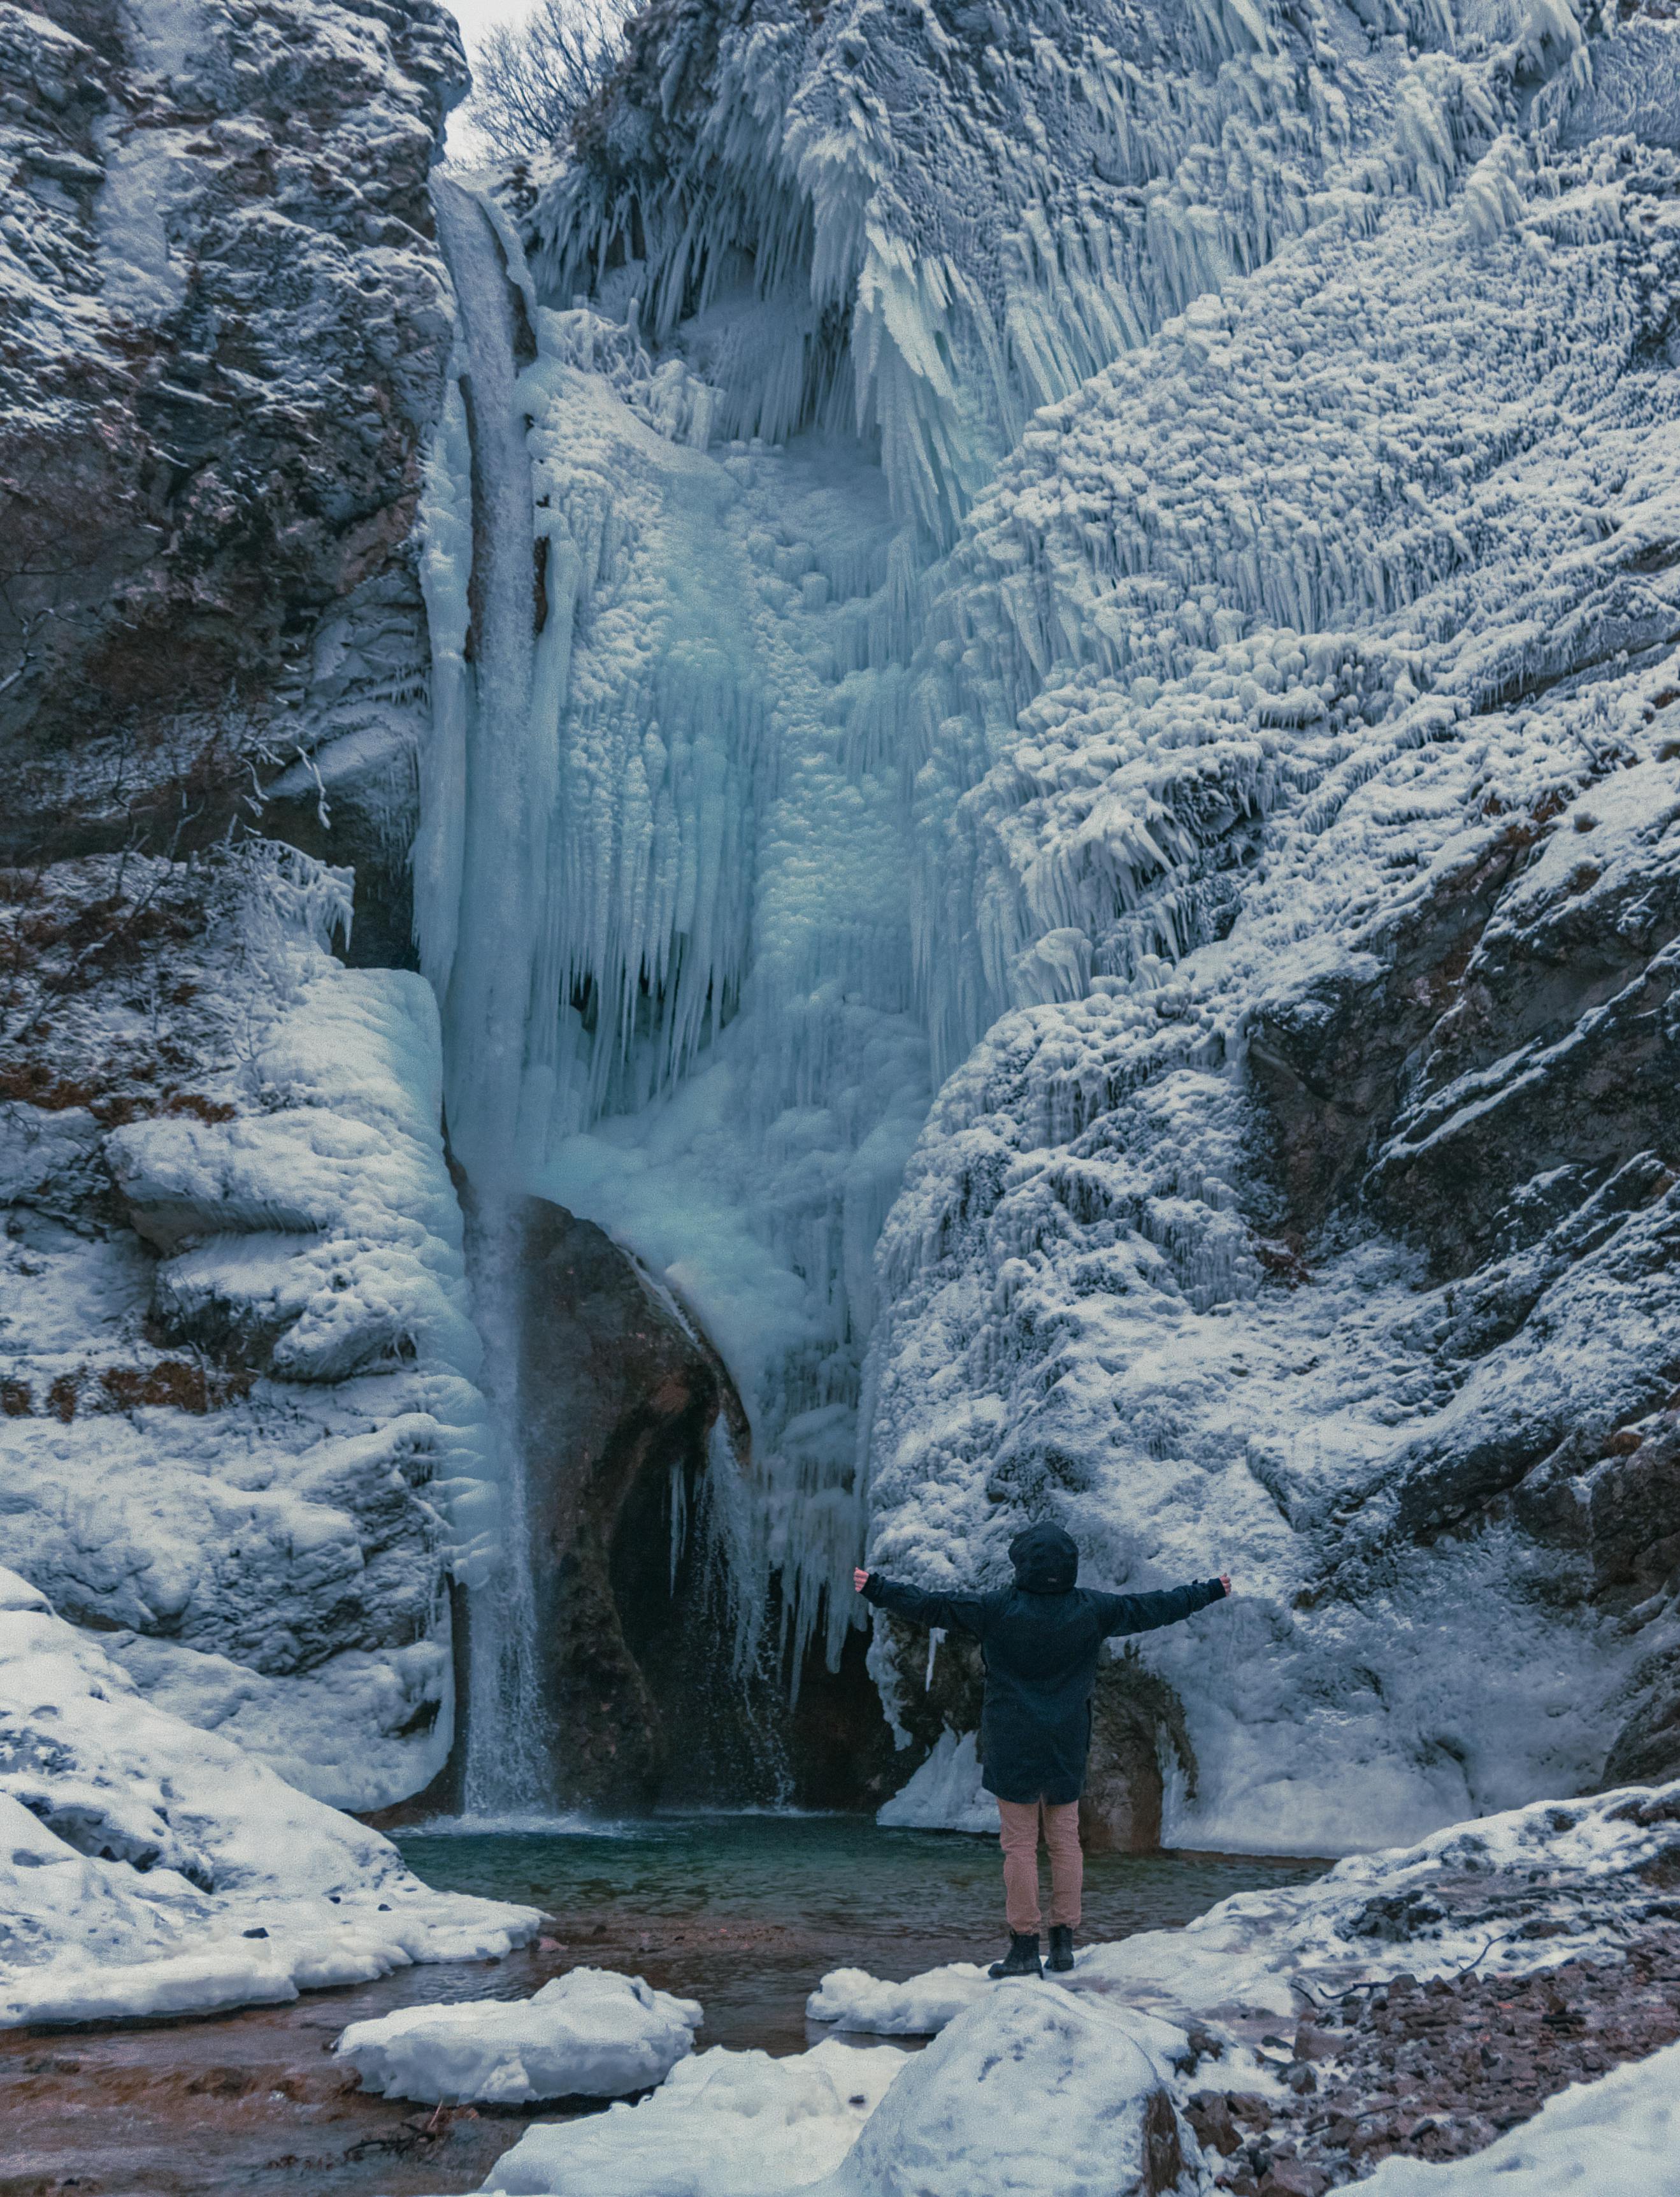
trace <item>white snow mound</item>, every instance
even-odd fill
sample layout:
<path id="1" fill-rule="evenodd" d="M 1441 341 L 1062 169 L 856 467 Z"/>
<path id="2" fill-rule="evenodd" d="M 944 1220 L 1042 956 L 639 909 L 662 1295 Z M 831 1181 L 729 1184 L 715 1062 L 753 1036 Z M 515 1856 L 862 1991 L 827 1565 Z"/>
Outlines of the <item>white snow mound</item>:
<path id="1" fill-rule="evenodd" d="M 413 1962 L 499 1956 L 535 1933 L 536 1910 L 428 1889 L 408 1871 L 391 1841 L 292 1788 L 228 1740 L 196 1729 L 145 1701 L 126 1673 L 13 1571 L 0 1572 L 0 2025 L 183 2013 L 295 1998 L 303 1988 L 360 1983 Z"/>
<path id="2" fill-rule="evenodd" d="M 640 1978 L 583 1967 L 547 1983 L 529 2000 L 484 2000 L 410 2008 L 349 2026 L 336 2042 L 335 2052 L 356 2067 L 365 2090 L 430 2103 L 518 2103 L 574 2096 L 613 2097 L 655 2087 L 692 2051 L 692 2033 L 703 2017 L 700 2003 L 655 1990 Z"/>
<path id="3" fill-rule="evenodd" d="M 934 2044 L 911 2061 L 837 2171 L 820 2187 L 823 2197 L 1121 2197 L 1168 2186 L 1179 2177 L 1172 2161 L 1197 2157 L 1194 2140 L 1183 2130 L 1166 2086 L 1167 2072 L 1128 2020 L 1127 2013 L 1031 1982 L 1001 1985 L 951 2024 Z"/>
<path id="4" fill-rule="evenodd" d="M 760 2049 L 737 2051 L 718 2047 L 680 2062 L 659 2090 L 637 2105 L 617 2104 L 598 2119 L 535 2126 L 497 2163 L 484 2188 L 514 2197 L 780 2197 L 817 2181 L 840 2164 L 860 2130 L 911 2059 L 895 2047 L 853 2048 L 826 2039 L 805 2054 L 775 2060 Z"/>
<path id="5" fill-rule="evenodd" d="M 826 1973 L 806 2003 L 807 2019 L 832 2024 L 841 2031 L 885 2035 L 933 2035 L 994 1989 L 985 1967 L 975 1963 L 954 1962 L 930 1970 L 899 1984 L 881 1980 L 858 1968 L 842 1968 Z"/>

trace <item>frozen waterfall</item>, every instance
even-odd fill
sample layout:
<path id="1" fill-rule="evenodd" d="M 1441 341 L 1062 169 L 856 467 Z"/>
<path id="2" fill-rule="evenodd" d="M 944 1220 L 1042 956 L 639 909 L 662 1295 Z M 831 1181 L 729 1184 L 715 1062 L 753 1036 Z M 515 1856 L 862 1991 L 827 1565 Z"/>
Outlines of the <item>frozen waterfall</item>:
<path id="1" fill-rule="evenodd" d="M 873 1299 L 872 1249 L 928 1104 L 925 1043 L 912 1005 L 905 688 L 912 628 L 905 540 L 871 452 L 847 434 L 709 443 L 721 397 L 675 360 L 655 368 L 630 326 L 536 304 L 513 238 L 490 206 L 446 183 L 437 197 L 461 317 L 455 373 L 426 488 L 425 582 L 433 635 L 433 718 L 414 869 L 421 962 L 443 1003 L 450 1140 L 472 1182 L 487 1242 L 498 1200 L 533 1191 L 609 1230 L 701 1327 L 727 1363 L 751 1423 L 744 1521 L 730 1535 L 750 1608 L 779 1572 L 785 1649 L 793 1673 L 819 1631 L 832 1660 L 852 1615 L 847 1575 L 864 1531 L 857 1409 Z M 499 1639 L 474 1651 L 506 1708 L 518 1690 L 524 1550 L 518 1486 L 512 1487 Z"/>

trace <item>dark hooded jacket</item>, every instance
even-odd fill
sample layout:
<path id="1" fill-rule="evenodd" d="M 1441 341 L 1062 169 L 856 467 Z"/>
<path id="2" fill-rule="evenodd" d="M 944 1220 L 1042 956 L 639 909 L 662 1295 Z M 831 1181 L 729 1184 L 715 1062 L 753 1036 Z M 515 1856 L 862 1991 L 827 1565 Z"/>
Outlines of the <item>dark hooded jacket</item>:
<path id="1" fill-rule="evenodd" d="M 1003 1800 L 1063 1804 L 1078 1800 L 1083 1787 L 1091 1734 L 1092 1700 L 1100 1647 L 1108 1637 L 1140 1632 L 1179 1621 L 1224 1597 L 1219 1579 L 1133 1596 L 1078 1589 L 1076 1545 L 1062 1528 L 1046 1522 L 1029 1527 L 1014 1539 L 1008 1551 L 1016 1573 L 1014 1586 L 981 1595 L 936 1594 L 871 1573 L 862 1592 L 871 1603 L 913 1622 L 968 1632 L 981 1643 L 986 1674 L 981 1739 L 984 1787 Z"/>

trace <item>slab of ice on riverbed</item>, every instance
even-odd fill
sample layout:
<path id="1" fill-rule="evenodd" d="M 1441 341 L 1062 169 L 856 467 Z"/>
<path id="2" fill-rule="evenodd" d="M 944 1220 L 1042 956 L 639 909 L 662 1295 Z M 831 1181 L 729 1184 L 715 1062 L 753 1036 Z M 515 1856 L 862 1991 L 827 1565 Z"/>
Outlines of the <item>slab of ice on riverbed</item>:
<path id="1" fill-rule="evenodd" d="M 718 2047 L 681 2061 L 655 2094 L 635 2106 L 617 2105 L 598 2119 L 535 2126 L 497 2163 L 484 2188 L 516 2197 L 777 2197 L 819 2180 L 838 2165 L 911 2056 L 891 2046 L 855 2049 L 826 2039 L 808 2053 L 776 2060 L 760 2049 L 739 2051 Z"/>
<path id="2" fill-rule="evenodd" d="M 364 2089 L 423 2102 L 516 2104 L 568 2096 L 616 2097 L 655 2087 L 692 2051 L 693 2031 L 703 2017 L 700 2003 L 655 1990 L 641 1979 L 585 1967 L 550 1981 L 525 2001 L 486 2000 L 408 2008 L 347 2026 L 333 2049 L 358 2072 Z"/>
<path id="3" fill-rule="evenodd" d="M 530 1909 L 429 1889 L 411 1875 L 388 1840 L 293 1788 L 227 1740 L 189 1725 L 144 1700 L 126 1673 L 86 1637 L 54 1615 L 43 1596 L 13 1572 L 0 1574 L 0 2026 L 176 2014 L 293 1999 L 303 1988 L 362 1982 L 414 1962 L 499 1956 L 534 1933 L 540 1917 Z"/>

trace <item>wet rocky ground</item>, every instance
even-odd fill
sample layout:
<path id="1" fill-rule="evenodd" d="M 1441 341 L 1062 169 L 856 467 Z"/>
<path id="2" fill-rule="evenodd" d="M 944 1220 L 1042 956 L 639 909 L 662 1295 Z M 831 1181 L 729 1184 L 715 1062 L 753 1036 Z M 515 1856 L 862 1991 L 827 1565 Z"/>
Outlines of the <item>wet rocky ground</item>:
<path id="1" fill-rule="evenodd" d="M 529 1996 L 552 1977 L 583 1964 L 627 1971 L 705 2004 L 700 2045 L 760 2046 L 779 2055 L 802 2050 L 828 2032 L 805 2022 L 804 1999 L 824 1970 L 856 1960 L 896 1975 L 999 1951 L 997 1854 L 989 1838 L 878 1830 L 868 1817 L 699 1817 L 605 1824 L 594 1834 L 404 1835 L 404 1856 L 428 1883 L 530 1903 L 552 1918 L 543 1940 L 498 1962 L 414 1968 L 356 1989 L 311 1992 L 293 2004 L 194 2020 L 0 2034 L 0 2197 L 401 2197 L 475 2188 L 530 2122 L 600 2109 L 587 2101 L 443 2113 L 362 2094 L 328 2055 L 348 2023 L 422 2002 Z M 1271 1858 L 1092 1855 L 1086 1881 L 1092 1936 L 1185 1922 L 1231 1891 L 1309 1880 L 1321 1864 Z"/>
<path id="2" fill-rule="evenodd" d="M 796 2052 L 826 2032 L 805 2024 L 803 1996 L 822 1970 L 852 1959 L 897 1975 L 989 1950 L 971 1927 L 995 1898 L 995 1852 L 989 1840 L 878 1832 L 837 1819 L 722 1820 L 624 1826 L 611 1837 L 410 1839 L 404 1850 L 427 1878 L 531 1899 L 554 1917 L 543 1940 L 501 1961 L 413 1968 L 369 1985 L 211 2019 L 0 2034 L 0 2197 L 421 2197 L 476 2188 L 530 2121 L 600 2110 L 582 2101 L 513 2108 L 439 2111 L 362 2094 L 329 2055 L 348 2022 L 420 2002 L 524 1996 L 580 1962 L 627 1970 L 704 1999 L 709 2019 L 698 2041 Z M 1224 2189 L 1243 2197 L 1311 2197 L 1360 2179 L 1392 2153 L 1441 2160 L 1480 2150 L 1558 2091 L 1680 2038 L 1680 1919 L 1625 1900 L 1622 1957 L 1580 1957 L 1521 1981 L 1475 1968 L 1449 1981 L 1356 1989 L 1294 2029 L 1254 2038 L 1279 2078 L 1267 2096 L 1222 2074 L 1214 2040 L 1207 2036 L 1190 2118 Z M 1315 1865 L 1204 1856 L 1092 1857 L 1092 1937 L 1184 1921 L 1243 1885 L 1304 1879 Z M 1536 1910 L 1526 1933 L 1571 1927 Z"/>
<path id="3" fill-rule="evenodd" d="M 1283 2099 L 1208 2087 L 1195 2093 L 1189 2114 L 1202 2147 L 1225 2161 L 1214 2185 L 1239 2197 L 1314 2197 L 1368 2175 L 1382 2159 L 1397 2154 L 1438 2162 L 1475 2153 L 1529 2118 L 1553 2095 L 1680 2038 L 1680 1928 L 1662 1924 L 1631 1933 L 1622 1958 L 1579 1959 L 1523 1980 L 1474 1973 L 1421 1985 L 1404 1974 L 1378 1990 L 1354 1991 L 1288 2037 L 1263 2039 L 1287 2087 Z"/>

